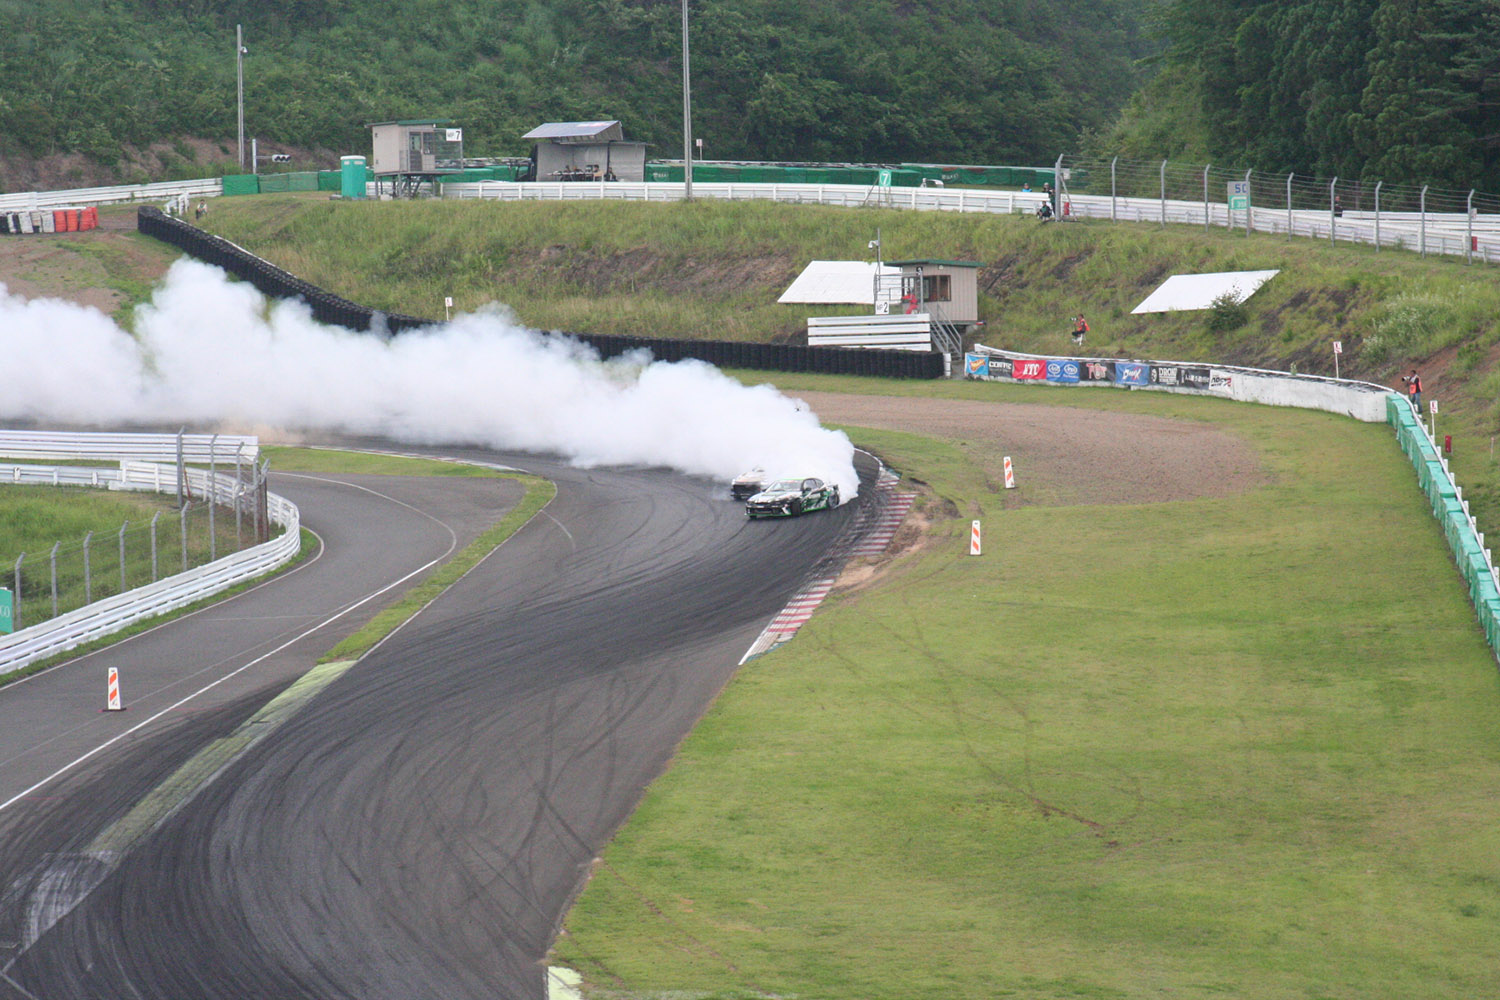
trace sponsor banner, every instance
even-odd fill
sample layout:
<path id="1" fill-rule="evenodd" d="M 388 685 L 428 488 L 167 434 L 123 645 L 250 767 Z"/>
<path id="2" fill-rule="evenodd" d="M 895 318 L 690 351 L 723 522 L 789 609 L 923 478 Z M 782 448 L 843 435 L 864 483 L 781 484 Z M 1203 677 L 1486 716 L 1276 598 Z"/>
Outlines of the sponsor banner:
<path id="1" fill-rule="evenodd" d="M 1151 381 L 1152 385 L 1198 389 L 1208 389 L 1210 381 L 1210 371 L 1206 368 L 1164 365 L 1153 365 L 1151 369 Z"/>
<path id="2" fill-rule="evenodd" d="M 1045 379 L 1047 372 L 1047 362 L 1042 359 L 1015 359 L 1012 363 L 1012 377 L 1017 380 L 1040 380 Z"/>
<path id="3" fill-rule="evenodd" d="M 1080 381 L 1089 381 L 1113 382 L 1115 378 L 1115 367 L 1114 362 L 1106 361 L 1086 361 L 1080 363 Z"/>
<path id="4" fill-rule="evenodd" d="M 1143 362 L 1115 362 L 1115 384 L 1137 386 L 1145 386 L 1151 384 L 1151 366 Z"/>
<path id="5" fill-rule="evenodd" d="M 1052 382 L 1067 383 L 1075 383 L 1080 381 L 1080 362 L 1070 359 L 1055 359 L 1047 361 L 1045 379 Z"/>
<path id="6" fill-rule="evenodd" d="M 989 355 L 966 353 L 964 357 L 964 372 L 966 377 L 982 379 L 1012 378 L 1012 359 Z"/>
<path id="7" fill-rule="evenodd" d="M 1232 375 L 1226 372 L 1220 371 L 1214 371 L 1210 373 L 1209 386 L 1210 390 L 1228 391 L 1232 388 L 1234 380 Z"/>

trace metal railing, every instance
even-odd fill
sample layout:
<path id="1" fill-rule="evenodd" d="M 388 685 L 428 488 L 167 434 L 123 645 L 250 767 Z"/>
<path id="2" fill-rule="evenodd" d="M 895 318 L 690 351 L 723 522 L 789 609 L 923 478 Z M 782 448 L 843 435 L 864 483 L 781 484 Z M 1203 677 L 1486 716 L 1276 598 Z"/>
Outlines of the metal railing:
<path id="1" fill-rule="evenodd" d="M 160 201 L 181 196 L 192 198 L 220 196 L 223 184 L 219 178 L 202 179 L 52 191 L 32 191 L 0 195 L 0 211 L 35 211 L 52 208 L 123 203 L 139 201 Z"/>
<path id="2" fill-rule="evenodd" d="M 1181 179 L 1165 174 L 1157 194 L 1138 193 L 1140 177 L 1134 187 L 1111 186 L 1107 160 L 1102 181 L 1081 185 L 1064 180 L 1056 219 L 1105 218 L 1117 221 L 1244 228 L 1248 223 L 1250 231 L 1369 243 L 1500 264 L 1500 205 L 1492 212 L 1437 212 L 1424 205 L 1417 212 L 1343 208 L 1341 214 L 1304 205 L 1304 192 L 1295 185 L 1290 207 L 1255 201 L 1256 179 L 1252 174 L 1250 210 L 1229 210 L 1222 188 L 1217 202 L 1211 176 L 1208 197 L 1184 198 Z M 970 188 L 871 188 L 863 185 L 728 183 L 693 183 L 694 198 L 860 207 L 998 214 L 1034 214 L 1048 196 L 1040 192 L 999 191 Z M 673 182 L 528 183 L 486 181 L 444 184 L 443 196 L 464 199 L 523 200 L 609 200 L 668 202 L 684 198 L 684 184 Z M 1067 168 L 1077 180 L 1094 175 Z M 871 203 L 872 190 L 880 193 L 878 202 Z M 1103 194 L 1093 191 L 1102 182 Z"/>
<path id="3" fill-rule="evenodd" d="M 229 509 L 238 520 L 248 514 L 262 537 L 273 523 L 285 529 L 275 537 L 205 564 L 111 596 L 0 638 L 0 676 L 146 619 L 175 610 L 273 570 L 294 558 L 300 549 L 300 514 L 293 503 L 260 487 L 251 491 L 240 477 L 197 468 L 182 469 L 150 463 L 125 461 L 117 468 L 0 465 L 0 482 L 31 482 L 101 486 L 108 488 L 170 492 L 177 488 L 180 471 L 190 494 L 204 500 L 209 519 L 216 508 Z M 20 559 L 14 571 L 17 575 L 23 570 Z M 174 444 L 177 436 L 161 435 Z M 24 605 L 20 612 L 30 618 Z"/>

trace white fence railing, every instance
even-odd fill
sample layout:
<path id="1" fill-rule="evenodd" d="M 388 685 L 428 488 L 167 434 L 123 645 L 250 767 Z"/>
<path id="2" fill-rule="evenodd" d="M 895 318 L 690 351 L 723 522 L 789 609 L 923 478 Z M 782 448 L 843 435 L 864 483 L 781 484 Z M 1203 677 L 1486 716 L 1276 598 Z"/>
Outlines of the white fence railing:
<path id="1" fill-rule="evenodd" d="M 253 435 L 65 432 L 0 430 L 0 456 L 16 459 L 129 460 L 156 462 L 176 462 L 180 440 L 183 461 L 198 464 L 232 461 L 237 457 L 248 462 L 259 458 L 258 437 Z"/>
<path id="2" fill-rule="evenodd" d="M 1377 223 L 1372 213 L 1347 211 L 1339 218 L 1326 211 L 1251 207 L 1250 228 L 1255 231 L 1401 247 L 1420 252 L 1470 257 L 1500 264 L 1500 215 L 1478 215 L 1472 219 L 1461 213 L 1382 212 Z M 1037 192 L 928 187 L 876 188 L 858 185 L 815 184 L 693 183 L 694 198 L 725 200 L 767 200 L 787 203 L 999 214 L 1034 213 L 1047 196 Z M 444 184 L 443 196 L 464 199 L 677 201 L 685 196 L 681 182 L 481 182 Z M 1122 221 L 1245 228 L 1245 210 L 1230 212 L 1223 203 L 1100 195 L 1067 195 L 1065 217 L 1106 218 Z"/>
<path id="3" fill-rule="evenodd" d="M 53 208 L 122 203 L 138 201 L 160 201 L 184 195 L 190 198 L 215 197 L 222 192 L 222 181 L 218 178 L 162 182 L 146 184 L 51 191 L 33 191 L 0 195 L 0 211 L 35 211 Z"/>
<path id="4" fill-rule="evenodd" d="M 300 516 L 297 507 L 285 498 L 267 492 L 267 514 L 271 522 L 285 529 L 278 537 L 191 570 L 125 592 L 0 638 L 0 677 L 35 661 L 61 653 L 150 617 L 170 612 L 269 572 L 294 558 L 300 550 Z M 59 485 L 76 484 L 163 492 L 176 488 L 176 467 L 126 461 L 117 469 L 80 467 L 0 466 L 0 482 L 36 482 Z M 222 502 L 231 502 L 242 485 L 231 475 L 216 473 L 211 484 L 208 470 L 187 468 L 188 486 L 199 496 L 215 495 Z M 176 436 L 162 435 L 167 440 L 175 444 Z"/>

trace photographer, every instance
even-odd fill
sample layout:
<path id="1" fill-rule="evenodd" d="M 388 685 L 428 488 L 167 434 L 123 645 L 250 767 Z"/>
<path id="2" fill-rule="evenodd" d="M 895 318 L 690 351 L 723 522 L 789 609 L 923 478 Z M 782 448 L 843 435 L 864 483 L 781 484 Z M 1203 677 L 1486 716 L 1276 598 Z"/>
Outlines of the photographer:
<path id="1" fill-rule="evenodd" d="M 1415 411 L 1420 415 L 1422 384 L 1417 369 L 1413 368 L 1410 374 L 1401 378 L 1406 387 L 1409 400 Z"/>

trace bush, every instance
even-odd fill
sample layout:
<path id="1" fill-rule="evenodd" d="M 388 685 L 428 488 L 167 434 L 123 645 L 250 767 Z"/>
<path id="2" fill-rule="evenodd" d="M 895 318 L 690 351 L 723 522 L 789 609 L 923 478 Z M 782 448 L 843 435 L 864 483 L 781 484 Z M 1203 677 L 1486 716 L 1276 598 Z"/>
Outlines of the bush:
<path id="1" fill-rule="evenodd" d="M 1244 326 L 1248 321 L 1248 308 L 1238 299 L 1233 291 L 1224 293 L 1213 300 L 1210 307 L 1210 313 L 1207 323 L 1209 330 L 1216 333 L 1228 332 Z"/>

